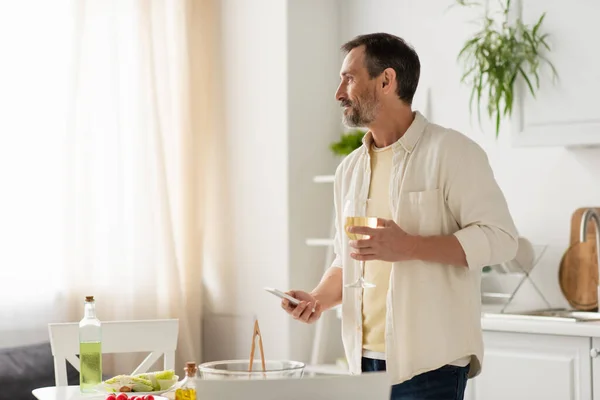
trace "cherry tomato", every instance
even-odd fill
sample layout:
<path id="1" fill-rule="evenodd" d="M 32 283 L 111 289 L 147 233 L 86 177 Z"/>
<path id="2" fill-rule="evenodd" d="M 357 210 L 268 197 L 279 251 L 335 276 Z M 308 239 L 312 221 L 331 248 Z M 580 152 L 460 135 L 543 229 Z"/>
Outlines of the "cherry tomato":
<path id="1" fill-rule="evenodd" d="M 129 400 L 140 400 L 142 399 L 141 395 L 140 397 L 136 396 L 133 396 L 129 397 Z"/>
<path id="2" fill-rule="evenodd" d="M 152 395 L 146 395 L 145 397 L 144 395 L 144 400 L 154 400 L 154 396 Z"/>
<path id="3" fill-rule="evenodd" d="M 116 400 L 128 400 L 128 396 L 124 393 L 120 393 L 116 398 Z"/>
<path id="4" fill-rule="evenodd" d="M 105 400 L 116 400 L 117 398 L 115 394 L 111 394 L 107 395 L 107 396 Z"/>

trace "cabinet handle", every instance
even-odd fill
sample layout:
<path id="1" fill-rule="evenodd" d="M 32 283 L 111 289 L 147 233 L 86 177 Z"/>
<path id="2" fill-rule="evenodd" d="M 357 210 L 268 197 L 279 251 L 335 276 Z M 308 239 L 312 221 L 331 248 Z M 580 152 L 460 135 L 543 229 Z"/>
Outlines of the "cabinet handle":
<path id="1" fill-rule="evenodd" d="M 600 350 L 596 349 L 597 348 L 592 348 L 590 351 L 590 355 L 592 358 L 596 358 L 599 354 L 600 356 Z"/>

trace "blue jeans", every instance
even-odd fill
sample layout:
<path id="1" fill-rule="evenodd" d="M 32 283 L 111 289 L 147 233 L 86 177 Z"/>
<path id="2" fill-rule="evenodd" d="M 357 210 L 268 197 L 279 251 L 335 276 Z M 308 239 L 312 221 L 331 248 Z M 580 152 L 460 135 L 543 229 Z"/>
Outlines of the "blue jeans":
<path id="1" fill-rule="evenodd" d="M 446 365 L 438 369 L 426 372 L 416 376 L 407 381 L 392 386 L 391 396 L 390 400 L 463 400 L 467 381 L 469 366 L 463 367 L 450 365 Z M 377 372 L 386 370 L 386 362 L 382 360 L 371 359 L 362 357 L 362 372 Z"/>

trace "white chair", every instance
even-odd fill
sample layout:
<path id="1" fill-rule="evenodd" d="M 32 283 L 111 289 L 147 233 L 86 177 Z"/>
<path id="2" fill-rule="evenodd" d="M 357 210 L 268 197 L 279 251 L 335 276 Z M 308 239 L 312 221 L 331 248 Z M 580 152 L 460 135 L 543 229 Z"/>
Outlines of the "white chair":
<path id="1" fill-rule="evenodd" d="M 107 354 L 142 352 L 151 352 L 131 374 L 144 373 L 164 354 L 164 369 L 174 369 L 175 351 L 177 346 L 179 322 L 176 318 L 166 320 L 111 321 L 102 322 L 102 353 Z M 54 359 L 55 378 L 56 386 L 68 386 L 66 363 L 68 361 L 76 370 L 80 371 L 79 358 L 75 356 L 79 353 L 79 323 L 52 323 L 48 325 L 52 352 Z"/>
<path id="2" fill-rule="evenodd" d="M 359 375 L 343 376 L 328 376 L 306 377 L 298 379 L 242 380 L 197 380 L 197 398 L 209 400 L 226 399 L 297 400 L 389 400 L 391 392 L 391 383 L 390 378 L 386 372 L 372 372 Z"/>

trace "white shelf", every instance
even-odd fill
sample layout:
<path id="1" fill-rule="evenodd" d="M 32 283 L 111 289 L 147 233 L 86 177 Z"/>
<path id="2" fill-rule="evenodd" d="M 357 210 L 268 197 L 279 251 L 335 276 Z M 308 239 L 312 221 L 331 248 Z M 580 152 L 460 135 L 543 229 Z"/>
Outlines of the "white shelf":
<path id="1" fill-rule="evenodd" d="M 334 241 L 333 239 L 325 238 L 308 238 L 310 239 L 306 239 L 306 245 L 311 246 L 332 246 L 334 245 Z"/>
<path id="2" fill-rule="evenodd" d="M 313 178 L 313 182 L 318 183 L 333 183 L 334 181 L 334 175 L 319 175 L 321 176 L 316 176 Z"/>

